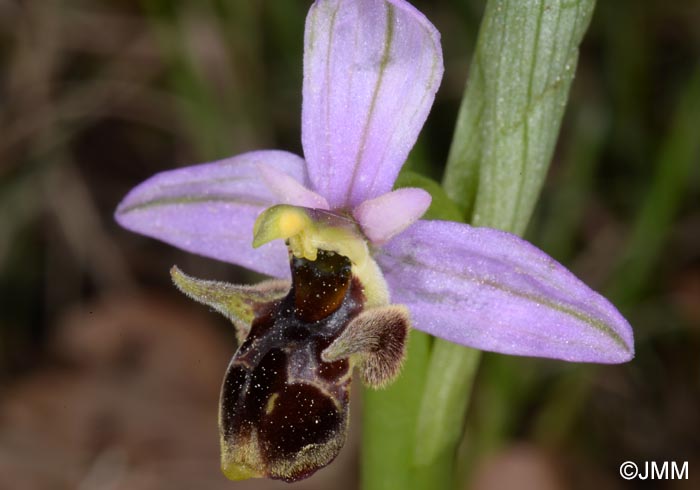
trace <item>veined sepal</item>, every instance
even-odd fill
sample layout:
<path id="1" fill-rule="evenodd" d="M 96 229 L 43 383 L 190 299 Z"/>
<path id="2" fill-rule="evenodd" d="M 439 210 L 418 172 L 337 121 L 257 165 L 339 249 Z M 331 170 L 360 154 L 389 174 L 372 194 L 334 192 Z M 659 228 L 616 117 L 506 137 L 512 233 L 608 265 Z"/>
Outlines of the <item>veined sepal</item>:
<path id="1" fill-rule="evenodd" d="M 290 287 L 290 282 L 286 280 L 270 280 L 264 281 L 254 286 L 238 285 L 217 281 L 197 279 L 182 272 L 177 266 L 173 266 L 170 271 L 173 282 L 179 290 L 194 300 L 211 307 L 216 311 L 222 314 L 232 322 L 236 330 L 236 336 L 240 346 L 248 334 L 252 322 L 258 312 L 264 305 L 282 298 L 286 295 Z"/>

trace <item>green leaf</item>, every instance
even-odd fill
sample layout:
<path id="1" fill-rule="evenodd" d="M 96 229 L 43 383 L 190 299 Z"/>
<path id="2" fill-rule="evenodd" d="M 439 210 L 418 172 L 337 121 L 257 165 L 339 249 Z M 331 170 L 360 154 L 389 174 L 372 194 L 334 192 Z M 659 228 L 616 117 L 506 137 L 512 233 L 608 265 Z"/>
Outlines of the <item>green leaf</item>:
<path id="1" fill-rule="evenodd" d="M 449 196 L 454 199 L 466 215 L 471 215 L 473 224 L 498 228 L 520 234 L 525 230 L 550 163 L 577 63 L 578 48 L 593 13 L 594 0 L 553 1 L 549 0 L 490 0 L 487 5 L 449 157 L 443 184 Z"/>
<path id="2" fill-rule="evenodd" d="M 591 18 L 594 0 L 554 1 L 490 0 L 487 5 L 443 181 L 446 193 L 474 225 L 498 228 L 521 235 L 525 231 L 552 157 L 578 57 L 578 46 Z M 481 355 L 479 351 L 455 345 L 439 339 L 434 342 L 418 420 L 414 457 L 417 463 L 430 466 L 444 466 L 443 461 L 454 454 L 462 432 L 463 422 Z"/>

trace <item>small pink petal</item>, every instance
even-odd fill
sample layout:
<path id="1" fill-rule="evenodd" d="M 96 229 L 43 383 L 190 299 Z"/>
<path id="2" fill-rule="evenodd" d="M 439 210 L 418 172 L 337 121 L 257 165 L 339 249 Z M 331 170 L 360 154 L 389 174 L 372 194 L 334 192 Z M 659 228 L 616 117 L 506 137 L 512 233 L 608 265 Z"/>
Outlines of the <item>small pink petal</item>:
<path id="1" fill-rule="evenodd" d="M 353 214 L 367 237 L 376 245 L 381 245 L 413 224 L 427 211 L 432 199 L 429 193 L 422 189 L 416 188 L 402 188 L 362 203 L 353 210 Z"/>
<path id="2" fill-rule="evenodd" d="M 266 185 L 270 191 L 277 199 L 280 204 L 286 204 L 303 207 L 318 209 L 329 210 L 328 203 L 325 198 L 307 188 L 297 180 L 289 175 L 265 163 L 258 163 L 258 170 Z"/>

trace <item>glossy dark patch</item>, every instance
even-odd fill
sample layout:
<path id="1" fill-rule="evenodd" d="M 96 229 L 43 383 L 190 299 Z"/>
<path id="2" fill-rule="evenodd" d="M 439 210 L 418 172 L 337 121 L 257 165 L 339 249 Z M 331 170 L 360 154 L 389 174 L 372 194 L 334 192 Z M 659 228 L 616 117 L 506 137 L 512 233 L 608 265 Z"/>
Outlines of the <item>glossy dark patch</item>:
<path id="1" fill-rule="evenodd" d="M 221 427 L 225 437 L 229 437 L 237 431 L 247 431 L 259 425 L 262 415 L 258 407 L 266 405 L 271 393 L 284 389 L 285 382 L 287 357 L 283 350 L 273 348 L 264 355 L 255 369 L 251 371 L 243 366 L 234 362 L 230 366 L 224 381 L 221 396 Z M 237 407 L 233 410 L 225 410 L 224 407 Z"/>
<path id="2" fill-rule="evenodd" d="M 286 386 L 272 398 L 272 405 L 263 418 L 260 429 L 267 459 L 272 460 L 276 458 L 292 458 L 307 445 L 314 444 L 322 444 L 335 437 L 339 425 L 343 422 L 344 414 L 329 396 L 316 387 L 308 384 L 293 384 Z"/>
<path id="3" fill-rule="evenodd" d="M 338 254 L 332 254 L 320 251 L 318 260 L 312 262 L 304 259 L 292 258 L 292 273 L 293 277 L 295 316 L 305 322 L 315 322 L 326 318 L 337 310 L 345 299 L 351 277 L 351 265 L 347 258 Z"/>

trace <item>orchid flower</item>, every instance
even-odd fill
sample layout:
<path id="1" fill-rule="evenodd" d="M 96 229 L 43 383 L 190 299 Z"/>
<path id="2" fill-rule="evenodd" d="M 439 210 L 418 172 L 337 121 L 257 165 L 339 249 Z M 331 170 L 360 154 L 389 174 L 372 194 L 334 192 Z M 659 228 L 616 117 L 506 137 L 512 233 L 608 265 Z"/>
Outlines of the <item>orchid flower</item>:
<path id="1" fill-rule="evenodd" d="M 173 267 L 173 282 L 187 295 L 218 310 L 233 322 L 240 344 L 224 378 L 219 415 L 223 472 L 230 478 L 268 477 L 292 481 L 305 478 L 334 459 L 344 442 L 348 422 L 348 394 L 353 368 L 372 387 L 384 386 L 398 375 L 405 352 L 405 341 L 410 327 L 459 344 L 506 354 L 546 357 L 580 362 L 619 363 L 633 358 L 633 336 L 629 324 L 605 298 L 588 288 L 568 270 L 534 246 L 507 232 L 453 222 L 420 220 L 432 202 L 429 194 L 420 188 L 391 189 L 427 117 L 443 73 L 439 32 L 422 14 L 404 0 L 316 0 L 308 14 L 305 31 L 302 130 L 304 158 L 279 150 L 256 151 L 215 162 L 159 173 L 133 189 L 118 206 L 115 219 L 126 228 L 201 255 L 246 267 L 276 278 L 251 287 L 194 279 Z"/>

